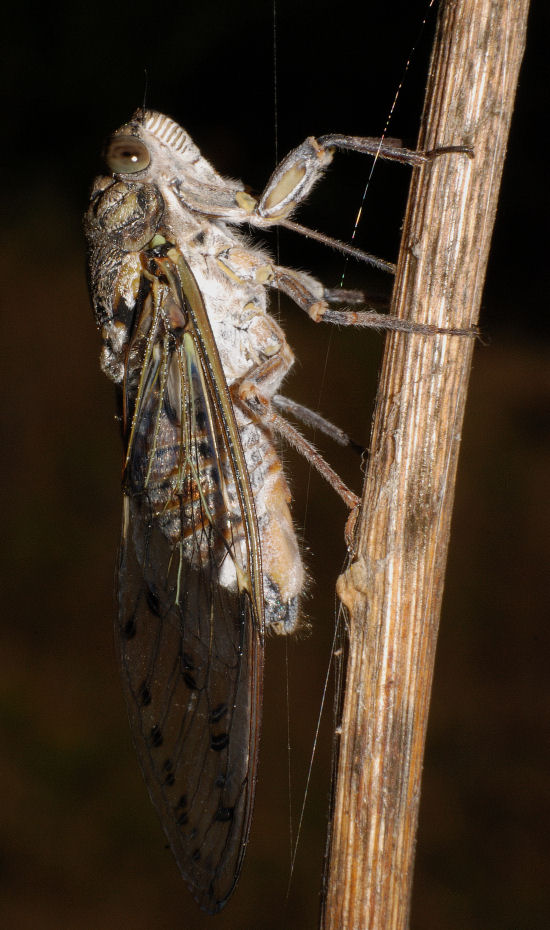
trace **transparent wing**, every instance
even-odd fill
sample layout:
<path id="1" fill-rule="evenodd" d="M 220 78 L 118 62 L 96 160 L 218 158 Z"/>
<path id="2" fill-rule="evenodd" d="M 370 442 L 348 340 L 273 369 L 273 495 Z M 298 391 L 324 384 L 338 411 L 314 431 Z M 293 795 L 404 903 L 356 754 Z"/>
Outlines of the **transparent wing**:
<path id="1" fill-rule="evenodd" d="M 263 651 L 263 602 L 256 518 L 244 458 L 223 374 L 200 293 L 179 251 L 169 245 L 143 253 L 144 271 L 133 335 L 129 348 L 123 400 L 127 453 L 124 478 L 124 514 L 118 580 L 119 611 L 116 636 L 133 737 L 148 789 L 181 871 L 199 905 L 213 914 L 222 908 L 234 888 L 241 867 L 250 827 L 256 774 L 260 719 Z"/>

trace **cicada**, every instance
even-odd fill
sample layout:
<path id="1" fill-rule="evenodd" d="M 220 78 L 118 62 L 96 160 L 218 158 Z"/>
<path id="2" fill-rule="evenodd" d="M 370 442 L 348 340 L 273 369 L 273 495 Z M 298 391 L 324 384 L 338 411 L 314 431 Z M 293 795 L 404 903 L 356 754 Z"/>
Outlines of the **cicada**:
<path id="1" fill-rule="evenodd" d="M 281 411 L 288 411 L 335 434 L 336 428 L 277 394 L 294 358 L 281 328 L 268 313 L 268 292 L 274 288 L 290 296 L 312 319 L 432 333 L 440 331 L 364 310 L 332 309 L 334 302 L 357 303 L 362 296 L 354 291 L 330 290 L 307 274 L 276 265 L 265 251 L 253 247 L 234 228 L 284 225 L 300 229 L 289 217 L 326 169 L 336 148 L 351 148 L 421 165 L 429 157 L 371 140 L 337 135 L 308 139 L 283 160 L 258 199 L 239 182 L 221 177 L 201 154 L 184 129 L 164 115 L 143 108 L 108 140 L 104 155 L 110 173 L 95 179 L 85 223 L 89 254 L 89 285 L 101 342 L 101 367 L 117 388 L 123 443 L 123 519 L 118 571 L 116 641 L 133 738 L 150 795 L 183 876 L 200 906 L 212 914 L 224 907 L 237 882 L 249 835 L 257 771 L 265 632 L 291 633 L 298 625 L 304 570 L 290 511 L 290 495 L 274 439 L 280 434 L 308 456 L 352 508 L 358 500 Z"/>

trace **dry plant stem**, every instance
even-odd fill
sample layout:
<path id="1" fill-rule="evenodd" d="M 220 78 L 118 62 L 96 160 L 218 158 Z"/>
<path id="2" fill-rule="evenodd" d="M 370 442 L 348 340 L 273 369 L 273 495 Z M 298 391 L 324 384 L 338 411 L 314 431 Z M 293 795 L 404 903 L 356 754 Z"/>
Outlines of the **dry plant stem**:
<path id="1" fill-rule="evenodd" d="M 459 444 L 474 340 L 458 337 L 391 334 L 388 338 L 378 397 L 354 564 L 339 581 L 339 592 L 350 612 L 350 644 L 327 892 L 322 923 L 325 930 L 402 930 L 408 923 L 423 755 Z M 414 170 L 398 266 L 393 313 L 440 326 L 466 327 L 477 320 L 518 73 L 523 52 L 528 0 L 447 0 L 441 9 L 418 148 L 470 144 L 476 156 L 442 155 L 426 168 Z"/>

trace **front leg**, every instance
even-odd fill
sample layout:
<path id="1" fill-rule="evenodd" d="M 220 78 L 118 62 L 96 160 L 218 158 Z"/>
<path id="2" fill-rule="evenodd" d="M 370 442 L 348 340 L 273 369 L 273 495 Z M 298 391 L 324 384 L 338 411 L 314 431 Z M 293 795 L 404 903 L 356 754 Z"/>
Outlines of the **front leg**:
<path id="1" fill-rule="evenodd" d="M 415 151 L 402 147 L 397 140 L 386 141 L 370 137 L 357 137 L 340 134 L 331 134 L 319 138 L 309 137 L 299 146 L 290 152 L 274 171 L 253 212 L 253 217 L 259 221 L 268 222 L 280 222 L 288 217 L 292 212 L 309 194 L 316 183 L 323 175 L 331 162 L 336 149 L 351 150 L 381 158 L 419 167 L 444 154 L 460 153 L 472 157 L 472 149 L 467 146 L 441 146 L 428 151 Z"/>
<path id="2" fill-rule="evenodd" d="M 330 134 L 317 139 L 310 137 L 287 155 L 274 171 L 264 191 L 258 201 L 243 192 L 239 202 L 243 210 L 248 212 L 248 221 L 253 225 L 261 227 L 280 225 L 369 264 L 385 272 L 395 273 L 395 265 L 347 244 L 342 243 L 324 234 L 310 229 L 290 219 L 291 214 L 307 197 L 315 185 L 323 176 L 337 149 L 350 150 L 418 167 L 428 164 L 436 157 L 446 154 L 461 154 L 473 157 L 473 150 L 467 146 L 439 146 L 429 151 L 416 151 L 402 147 L 398 140 L 385 140 L 368 137 L 357 137 L 340 134 Z"/>

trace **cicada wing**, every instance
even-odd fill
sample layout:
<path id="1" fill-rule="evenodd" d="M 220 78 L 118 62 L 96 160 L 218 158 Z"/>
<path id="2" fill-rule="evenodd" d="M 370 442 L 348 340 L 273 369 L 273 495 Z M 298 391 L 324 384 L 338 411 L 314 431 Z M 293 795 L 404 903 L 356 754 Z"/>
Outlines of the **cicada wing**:
<path id="1" fill-rule="evenodd" d="M 216 348 L 199 326 L 210 330 L 200 295 L 181 278 L 181 255 L 176 263 L 165 259 L 161 285 L 154 278 L 152 290 L 140 309 L 148 321 L 136 333 L 129 355 L 140 369 L 137 375 L 128 369 L 126 407 L 132 414 L 126 472 L 122 539 L 118 578 L 119 611 L 116 636 L 134 742 L 149 791 L 181 871 L 198 903 L 212 914 L 222 908 L 235 886 L 241 867 L 251 822 L 259 738 L 263 653 L 263 605 L 259 564 L 254 555 L 256 524 L 244 458 L 225 384 L 218 384 L 221 370 Z"/>

